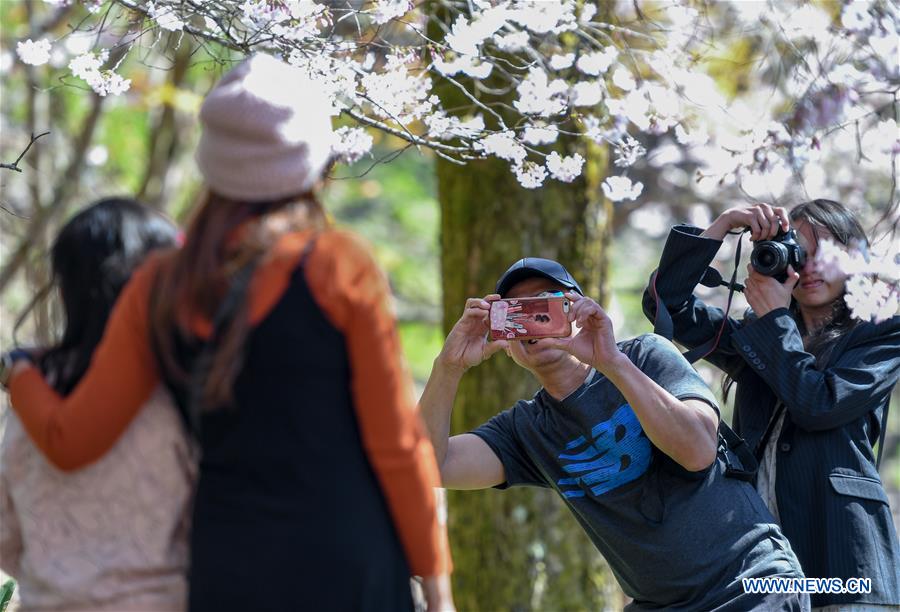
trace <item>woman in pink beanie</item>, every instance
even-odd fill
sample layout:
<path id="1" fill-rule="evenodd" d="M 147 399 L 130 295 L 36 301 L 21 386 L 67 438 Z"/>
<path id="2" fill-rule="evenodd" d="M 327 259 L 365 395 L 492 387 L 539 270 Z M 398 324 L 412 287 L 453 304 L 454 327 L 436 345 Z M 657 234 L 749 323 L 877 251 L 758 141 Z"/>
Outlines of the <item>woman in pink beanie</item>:
<path id="1" fill-rule="evenodd" d="M 387 281 L 367 248 L 353 235 L 330 227 L 314 193 L 332 156 L 331 105 L 293 67 L 259 54 L 237 65 L 208 95 L 200 112 L 203 133 L 196 157 L 208 191 L 187 232 L 184 247 L 153 259 L 136 273 L 117 304 L 89 370 L 69 397 L 60 397 L 34 368 L 17 361 L 10 381 L 11 401 L 29 435 L 52 462 L 64 469 L 76 469 L 105 454 L 161 380 L 167 384 L 188 417 L 203 450 L 193 517 L 189 606 L 194 611 L 262 610 L 411 610 L 409 575 L 423 576 L 429 609 L 452 609 L 449 587 L 450 562 L 444 526 L 439 523 L 434 488 L 440 486 L 435 457 L 416 410 L 410 378 L 403 366 Z"/>

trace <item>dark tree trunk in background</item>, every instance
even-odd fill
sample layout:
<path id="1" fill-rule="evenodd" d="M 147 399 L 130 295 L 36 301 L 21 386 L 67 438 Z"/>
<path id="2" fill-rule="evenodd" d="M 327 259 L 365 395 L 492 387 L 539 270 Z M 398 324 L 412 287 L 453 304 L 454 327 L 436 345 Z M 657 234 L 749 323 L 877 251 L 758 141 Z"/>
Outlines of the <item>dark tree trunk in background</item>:
<path id="1" fill-rule="evenodd" d="M 512 263 L 523 256 L 548 257 L 564 264 L 589 294 L 602 302 L 606 296 L 604 282 L 608 223 L 611 219 L 611 205 L 603 200 L 600 185 L 607 171 L 606 149 L 585 150 L 584 144 L 561 140 L 553 147 L 562 154 L 579 152 L 588 159 L 583 176 L 568 185 L 548 178 L 543 188 L 533 191 L 522 188 L 506 162 L 495 160 L 471 162 L 465 167 L 437 159 L 438 196 L 441 208 L 441 254 L 444 332 L 448 331 L 460 316 L 466 298 L 492 293 L 498 276 Z M 515 489 L 508 491 L 448 491 L 450 540 L 455 564 L 454 591 L 457 608 L 464 612 L 598 610 L 606 604 L 621 608 L 621 594 L 608 568 L 557 494 L 543 489 Z M 539 387 L 533 376 L 502 353 L 465 374 L 454 406 L 451 432 L 460 434 L 480 425 L 521 398 L 530 398 Z M 457 109 L 472 105 L 449 83 L 440 83 L 436 86 L 445 108 Z M 439 39 L 441 32 L 429 31 Z"/>
<path id="2" fill-rule="evenodd" d="M 608 207 L 600 201 L 596 178 L 565 185 L 553 182 L 537 192 L 522 189 L 504 162 L 474 162 L 462 168 L 440 159 L 437 163 L 439 201 L 442 208 L 441 238 L 444 327 L 446 333 L 459 317 L 466 298 L 492 293 L 497 277 L 513 262 L 522 256 L 539 256 L 560 260 L 580 282 L 587 293 L 602 299 Z M 610 572 L 588 538 L 556 494 L 548 490 L 516 489 L 505 491 L 448 491 L 450 536 L 455 565 L 454 590 L 458 609 L 465 612 L 511 610 L 598 610 L 619 594 Z M 520 399 L 531 397 L 539 387 L 532 375 L 501 353 L 465 374 L 454 406 L 452 432 L 459 433 L 471 430 Z M 592 161 L 598 167 L 606 167 L 601 156 Z"/>

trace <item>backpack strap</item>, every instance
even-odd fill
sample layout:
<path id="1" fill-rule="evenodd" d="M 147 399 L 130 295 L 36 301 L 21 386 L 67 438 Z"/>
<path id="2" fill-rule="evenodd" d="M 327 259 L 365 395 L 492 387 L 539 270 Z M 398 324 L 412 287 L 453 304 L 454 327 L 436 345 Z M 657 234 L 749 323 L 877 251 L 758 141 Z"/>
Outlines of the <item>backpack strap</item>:
<path id="1" fill-rule="evenodd" d="M 752 483 L 755 479 L 759 465 L 757 460 L 746 441 L 735 432 L 724 422 L 720 422 L 718 430 L 719 438 L 719 449 L 725 461 L 725 476 Z"/>

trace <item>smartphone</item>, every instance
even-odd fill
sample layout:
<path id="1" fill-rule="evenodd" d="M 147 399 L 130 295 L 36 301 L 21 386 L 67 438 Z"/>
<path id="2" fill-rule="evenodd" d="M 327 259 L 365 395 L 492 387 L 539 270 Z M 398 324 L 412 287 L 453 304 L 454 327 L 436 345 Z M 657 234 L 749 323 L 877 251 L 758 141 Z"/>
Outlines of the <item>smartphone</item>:
<path id="1" fill-rule="evenodd" d="M 568 298 L 561 296 L 533 297 L 497 300 L 491 303 L 490 314 L 490 333 L 493 340 L 523 340 L 556 337 L 568 337 L 571 333 L 571 323 L 568 319 L 571 303 Z"/>

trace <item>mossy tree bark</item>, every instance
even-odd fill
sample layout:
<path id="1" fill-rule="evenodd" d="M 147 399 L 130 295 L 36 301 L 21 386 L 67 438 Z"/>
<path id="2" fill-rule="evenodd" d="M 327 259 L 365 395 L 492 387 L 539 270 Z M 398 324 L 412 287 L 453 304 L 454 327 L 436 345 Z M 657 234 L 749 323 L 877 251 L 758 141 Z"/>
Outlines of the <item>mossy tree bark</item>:
<path id="1" fill-rule="evenodd" d="M 491 161 L 475 162 L 463 167 L 438 160 L 438 193 L 442 209 L 441 232 L 442 276 L 445 333 L 459 318 L 466 298 L 492 293 L 497 277 L 514 261 L 524 256 L 537 256 L 560 260 L 579 281 L 588 294 L 602 300 L 608 208 L 599 198 L 595 176 L 566 185 L 552 182 L 537 192 L 521 188 L 505 163 Z M 606 565 L 574 518 L 554 492 L 536 489 L 515 489 L 506 491 L 452 491 L 448 493 L 450 538 L 455 563 L 454 592 L 459 611 L 539 610 L 597 610 L 617 596 L 617 588 Z M 502 353 L 466 373 L 457 395 L 452 420 L 454 434 L 469 431 L 519 399 L 531 397 L 539 386 L 531 375 Z M 591 160 L 594 167 L 605 167 L 602 155 Z"/>
<path id="2" fill-rule="evenodd" d="M 583 142 L 563 137 L 553 147 L 563 155 L 579 152 L 588 159 L 582 177 L 568 184 L 549 179 L 539 190 L 522 189 L 507 163 L 495 159 L 460 166 L 438 158 L 436 171 L 441 214 L 441 255 L 444 329 L 447 333 L 460 316 L 466 299 L 492 293 L 498 276 L 516 260 L 527 255 L 559 260 L 579 281 L 588 295 L 605 302 L 606 247 L 612 210 L 599 188 L 607 169 L 606 149 L 594 147 L 587 151 Z M 606 564 L 556 493 L 541 489 L 515 489 L 508 491 L 452 491 L 448 493 L 450 538 L 455 564 L 454 591 L 457 608 L 464 612 L 597 610 L 609 604 L 621 608 L 620 593 Z M 502 353 L 466 373 L 458 392 L 452 418 L 452 433 L 469 431 L 522 398 L 530 398 L 539 387 L 533 376 Z M 451 83 L 436 84 L 444 108 L 478 111 Z M 510 102 L 515 90 L 504 100 L 482 98 L 483 102 Z M 490 128 L 491 116 L 481 112 Z M 503 105 L 491 106 L 502 113 Z M 438 39 L 440 31 L 429 30 Z M 513 126 L 512 116 L 505 121 Z"/>

